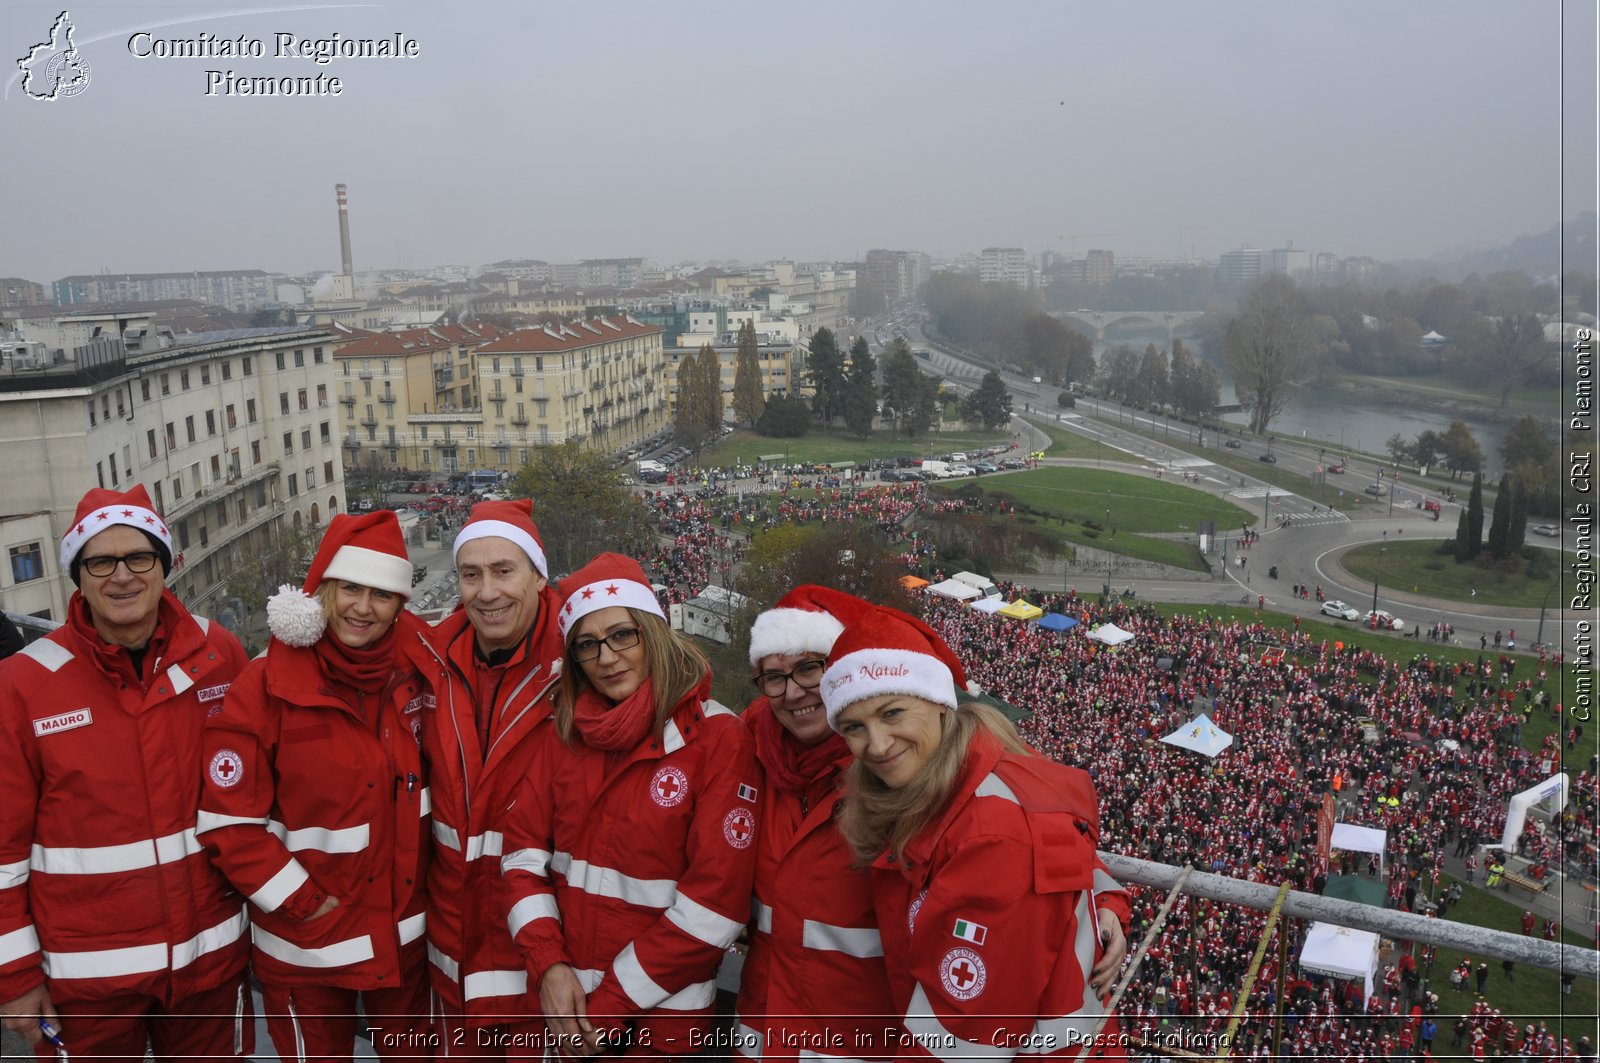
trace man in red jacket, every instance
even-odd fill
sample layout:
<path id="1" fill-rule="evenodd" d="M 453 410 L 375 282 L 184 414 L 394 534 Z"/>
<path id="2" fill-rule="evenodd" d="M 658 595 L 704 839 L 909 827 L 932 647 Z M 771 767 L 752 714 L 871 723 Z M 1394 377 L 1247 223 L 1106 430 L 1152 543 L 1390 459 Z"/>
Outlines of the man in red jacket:
<path id="1" fill-rule="evenodd" d="M 453 547 L 462 603 L 413 647 L 413 658 L 433 687 L 435 705 L 424 709 L 423 748 L 429 764 L 434 846 L 428 874 L 427 932 L 431 982 L 438 1000 L 443 1054 L 517 1058 L 542 1057 L 544 1025 L 536 986 L 529 986 L 521 954 L 513 944 L 500 900 L 502 835 L 497 821 L 529 764 L 534 730 L 546 720 L 565 648 L 555 619 L 561 600 L 549 585 L 547 563 L 528 500 L 482 502 L 474 506 Z"/>
<path id="2" fill-rule="evenodd" d="M 211 866 L 195 837 L 203 723 L 246 660 L 234 635 L 188 612 L 163 582 L 174 560 L 169 531 L 141 485 L 125 493 L 96 488 L 83 497 L 60 548 L 60 563 L 77 585 L 63 626 L 0 664 L 0 795 L 0 1014 L 6 1028 L 27 1037 L 42 1060 L 56 1054 L 140 1061 L 149 1040 L 157 1059 L 224 1058 L 253 1051 L 253 1019 L 244 977 L 247 922 L 243 900 Z"/>

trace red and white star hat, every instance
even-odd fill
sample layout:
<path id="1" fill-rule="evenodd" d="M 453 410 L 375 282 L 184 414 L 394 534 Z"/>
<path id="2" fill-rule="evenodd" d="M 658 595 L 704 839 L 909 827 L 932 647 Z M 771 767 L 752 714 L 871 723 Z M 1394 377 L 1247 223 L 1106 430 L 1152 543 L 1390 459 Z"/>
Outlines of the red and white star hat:
<path id="1" fill-rule="evenodd" d="M 870 603 L 847 593 L 823 586 L 804 584 L 796 587 L 782 597 L 773 608 L 760 614 L 752 624 L 749 657 L 752 667 L 768 655 L 790 656 L 806 653 L 827 654 L 849 621 L 873 607 Z"/>
<path id="2" fill-rule="evenodd" d="M 955 710 L 958 706 L 958 692 L 978 693 L 967 679 L 960 661 L 940 636 L 922 621 L 896 610 L 875 606 L 852 621 L 834 643 L 820 687 L 829 725 L 837 731 L 837 717 L 846 707 L 860 700 L 891 694 L 912 696 Z"/>
<path id="3" fill-rule="evenodd" d="M 495 537 L 507 539 L 524 551 L 539 574 L 549 579 L 548 565 L 541 538 L 532 517 L 532 502 L 527 499 L 478 502 L 472 507 L 468 519 L 454 541 L 452 557 L 453 562 L 465 544 L 476 539 Z"/>
<path id="4" fill-rule="evenodd" d="M 74 561 L 88 540 L 110 527 L 120 525 L 136 528 L 154 539 L 161 549 L 163 572 L 170 572 L 173 560 L 172 536 L 164 520 L 155 510 L 143 484 L 134 484 L 126 493 L 97 487 L 88 491 L 79 502 L 73 524 L 62 537 L 59 557 L 61 569 L 70 572 Z"/>
<path id="5" fill-rule="evenodd" d="M 557 614 L 560 633 L 565 640 L 581 619 L 593 611 L 614 606 L 621 606 L 652 614 L 666 620 L 666 616 L 641 566 L 631 558 L 607 551 L 598 555 L 577 571 L 560 582 L 559 591 L 566 602 Z"/>

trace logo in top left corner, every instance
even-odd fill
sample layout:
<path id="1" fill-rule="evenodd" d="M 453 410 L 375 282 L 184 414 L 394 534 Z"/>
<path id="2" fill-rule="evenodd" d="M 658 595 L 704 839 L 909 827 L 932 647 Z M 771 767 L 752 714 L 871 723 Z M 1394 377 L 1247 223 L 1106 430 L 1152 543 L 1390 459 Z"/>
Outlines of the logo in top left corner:
<path id="1" fill-rule="evenodd" d="M 26 95 L 34 100 L 51 101 L 81 94 L 89 85 L 91 73 L 89 64 L 76 47 L 73 38 L 75 28 L 68 11 L 63 10 L 54 22 L 48 40 L 32 46 L 16 63 L 23 74 L 21 85 Z"/>

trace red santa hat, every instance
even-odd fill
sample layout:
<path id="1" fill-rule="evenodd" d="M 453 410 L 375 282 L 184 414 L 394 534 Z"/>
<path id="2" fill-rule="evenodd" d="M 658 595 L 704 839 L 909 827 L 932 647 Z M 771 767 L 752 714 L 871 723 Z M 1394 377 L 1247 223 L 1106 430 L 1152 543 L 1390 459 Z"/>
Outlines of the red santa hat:
<path id="1" fill-rule="evenodd" d="M 393 593 L 410 600 L 413 569 L 398 519 L 392 511 L 382 510 L 360 515 L 338 514 L 330 521 L 301 589 L 285 584 L 267 602 L 269 630 L 281 641 L 292 646 L 310 646 L 322 637 L 327 624 L 322 605 L 313 596 L 324 581 L 339 580 Z"/>
<path id="2" fill-rule="evenodd" d="M 577 571 L 560 582 L 559 591 L 565 603 L 557 615 L 561 636 L 565 640 L 583 617 L 596 610 L 616 606 L 626 607 L 667 619 L 641 566 L 631 558 L 619 554 L 607 552 L 598 555 Z"/>
<path id="3" fill-rule="evenodd" d="M 78 503 L 73 524 L 62 537 L 59 556 L 61 569 L 68 571 L 75 585 L 80 581 L 75 563 L 85 544 L 96 535 L 110 527 L 120 525 L 132 527 L 144 533 L 160 553 L 164 574 L 170 573 L 173 563 L 172 537 L 165 522 L 155 510 L 143 484 L 134 484 L 128 491 L 122 492 L 101 488 L 90 489 Z"/>
<path id="4" fill-rule="evenodd" d="M 848 622 L 873 606 L 869 603 L 849 594 L 826 587 L 806 584 L 796 587 L 781 598 L 773 608 L 760 614 L 752 624 L 749 657 L 752 667 L 767 655 L 789 656 L 810 652 L 827 655 Z"/>
<path id="5" fill-rule="evenodd" d="M 538 573 L 548 579 L 548 564 L 539 533 L 532 517 L 532 502 L 527 499 L 479 502 L 472 507 L 468 519 L 454 541 L 452 558 L 453 562 L 465 544 L 476 539 L 495 537 L 507 539 L 524 551 Z"/>
<path id="6" fill-rule="evenodd" d="M 855 618 L 835 641 L 821 687 L 829 725 L 837 731 L 837 717 L 844 708 L 863 699 L 892 694 L 912 696 L 954 709 L 958 707 L 958 691 L 978 692 L 968 683 L 961 663 L 941 637 L 922 621 L 896 610 L 875 606 Z"/>

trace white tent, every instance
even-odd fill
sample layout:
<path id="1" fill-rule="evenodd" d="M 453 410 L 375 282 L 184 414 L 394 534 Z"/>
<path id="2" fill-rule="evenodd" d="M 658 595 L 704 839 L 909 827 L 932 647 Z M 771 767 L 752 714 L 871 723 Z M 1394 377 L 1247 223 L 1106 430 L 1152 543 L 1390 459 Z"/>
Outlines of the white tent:
<path id="1" fill-rule="evenodd" d="M 928 592 L 961 601 L 966 601 L 980 596 L 981 592 L 970 585 L 951 579 L 927 587 Z"/>
<path id="2" fill-rule="evenodd" d="M 1379 946 L 1379 934 L 1313 921 L 1308 928 L 1299 961 L 1301 967 L 1308 971 L 1338 978 L 1362 979 L 1367 999 L 1372 996 Z"/>
<path id="3" fill-rule="evenodd" d="M 1539 784 L 1512 797 L 1508 805 L 1507 816 L 1501 844 L 1502 849 L 1508 852 L 1514 851 L 1516 841 L 1524 829 L 1528 809 L 1533 805 L 1552 798 L 1551 809 L 1552 813 L 1560 813 L 1568 803 L 1569 783 L 1567 773 L 1557 773 Z"/>
<path id="4" fill-rule="evenodd" d="M 1116 646 L 1132 640 L 1135 635 L 1109 622 L 1099 626 L 1091 631 L 1088 637 L 1110 646 Z"/>
<path id="5" fill-rule="evenodd" d="M 977 611 L 991 615 L 999 612 L 1006 604 L 1003 599 L 996 597 L 982 597 L 970 603 L 970 607 Z"/>
<path id="6" fill-rule="evenodd" d="M 1195 719 L 1181 726 L 1173 733 L 1162 738 L 1162 742 L 1194 751 L 1208 757 L 1214 757 L 1230 746 L 1234 740 L 1233 736 L 1222 730 L 1204 713 Z"/>
<path id="7" fill-rule="evenodd" d="M 1386 845 L 1386 831 L 1352 824 L 1336 822 L 1333 827 L 1330 840 L 1330 848 L 1339 850 L 1374 853 L 1379 856 L 1380 877 L 1383 872 L 1384 856 Z"/>

